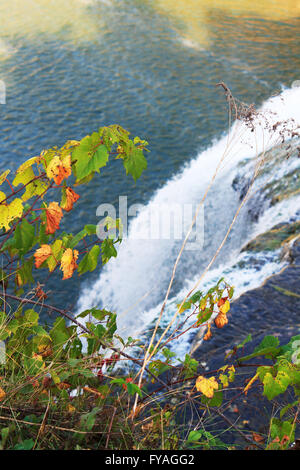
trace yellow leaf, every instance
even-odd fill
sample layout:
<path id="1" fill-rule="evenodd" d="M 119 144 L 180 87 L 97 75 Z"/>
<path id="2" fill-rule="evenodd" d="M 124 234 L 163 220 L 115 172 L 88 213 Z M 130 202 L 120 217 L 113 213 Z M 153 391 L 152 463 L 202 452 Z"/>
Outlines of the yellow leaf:
<path id="1" fill-rule="evenodd" d="M 47 259 L 47 262 L 50 273 L 51 272 L 55 269 L 57 265 L 61 258 L 62 246 L 62 241 L 58 239 L 51 246 L 52 256 Z"/>
<path id="2" fill-rule="evenodd" d="M 259 374 L 257 374 L 259 373 L 255 374 L 253 378 L 252 378 L 244 389 L 243 392 L 244 392 L 246 396 L 248 391 L 249 390 L 254 382 L 259 378 Z"/>
<path id="3" fill-rule="evenodd" d="M 76 261 L 78 257 L 78 252 L 79 251 L 68 248 L 64 253 L 61 260 L 61 268 L 60 268 L 63 272 L 64 273 L 63 280 L 67 279 L 72 277 L 73 273 L 78 266 L 77 267 Z"/>
<path id="4" fill-rule="evenodd" d="M 36 163 L 40 163 L 40 159 L 41 160 L 39 156 L 35 156 L 37 157 L 33 157 L 24 162 L 17 170 L 16 173 L 21 173 L 23 172 Z"/>
<path id="5" fill-rule="evenodd" d="M 218 384 L 215 378 L 216 377 L 211 377 L 208 379 L 202 376 L 199 376 L 196 381 L 196 389 L 204 394 L 207 398 L 212 398 L 214 394 L 214 390 L 218 390 Z"/>
<path id="6" fill-rule="evenodd" d="M 56 184 L 59 185 L 64 180 L 62 179 L 68 178 L 71 174 L 71 155 L 69 154 L 61 160 L 59 156 L 54 156 L 54 157 L 50 162 L 47 168 L 46 172 L 49 179 L 53 179 Z"/>
<path id="7" fill-rule="evenodd" d="M 23 205 L 21 199 L 17 198 L 16 199 L 12 201 L 9 205 L 3 204 L 0 205 L 0 228 L 4 227 L 6 231 L 10 228 L 9 224 L 15 219 L 21 217 L 23 213 Z"/>
<path id="8" fill-rule="evenodd" d="M 76 408 L 70 404 L 68 404 L 67 409 L 68 412 L 72 414 L 76 411 Z"/>
<path id="9" fill-rule="evenodd" d="M 4 390 L 0 387 L 0 402 L 5 398 L 6 394 Z"/>
<path id="10" fill-rule="evenodd" d="M 0 177 L 0 185 L 2 185 L 5 180 L 10 172 L 10 170 L 7 170 L 1 174 Z"/>
<path id="11" fill-rule="evenodd" d="M 218 307 L 220 308 L 220 312 L 224 314 L 226 314 L 230 309 L 230 303 L 227 299 L 222 306 Z"/>

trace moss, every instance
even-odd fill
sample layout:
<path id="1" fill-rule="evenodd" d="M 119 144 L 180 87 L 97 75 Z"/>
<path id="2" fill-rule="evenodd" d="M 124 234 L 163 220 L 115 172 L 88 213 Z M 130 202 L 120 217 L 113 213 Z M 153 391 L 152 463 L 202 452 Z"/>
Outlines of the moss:
<path id="1" fill-rule="evenodd" d="M 283 224 L 278 227 L 274 227 L 270 230 L 264 233 L 259 235 L 254 239 L 249 242 L 241 251 L 252 251 L 256 252 L 263 251 L 272 251 L 280 248 L 284 244 L 299 236 L 300 232 L 300 221 L 289 224 Z"/>
<path id="2" fill-rule="evenodd" d="M 265 187 L 265 195 L 267 198 L 271 197 L 271 205 L 273 205 L 283 200 L 283 199 L 290 198 L 300 193 L 300 186 L 299 167 L 297 169 L 291 172 L 279 179 L 268 183 Z"/>

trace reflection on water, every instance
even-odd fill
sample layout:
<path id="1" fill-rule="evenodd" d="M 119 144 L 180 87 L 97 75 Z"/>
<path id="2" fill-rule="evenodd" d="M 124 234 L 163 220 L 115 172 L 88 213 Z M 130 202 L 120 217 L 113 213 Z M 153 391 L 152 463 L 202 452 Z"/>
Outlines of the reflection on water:
<path id="1" fill-rule="evenodd" d="M 0 34 L 0 39 L 12 39 L 26 37 L 31 37 L 36 38 L 41 35 L 58 35 L 62 38 L 74 41 L 90 41 L 95 39 L 103 29 L 104 24 L 98 16 L 96 21 L 88 8 L 94 4 L 94 0 L 11 0 L 7 1 L 1 0 L 0 5 L 0 23 L 1 27 Z M 0 56 L 4 54 L 3 48 L 0 44 Z M 102 0 L 108 2 L 111 0 Z"/>
<path id="2" fill-rule="evenodd" d="M 233 24 L 229 21 L 226 25 L 226 17 L 236 19 L 240 18 L 248 21 L 251 27 L 251 18 L 260 19 L 271 21 L 289 21 L 300 17 L 300 0 L 237 0 L 155 0 L 156 7 L 160 11 L 172 16 L 177 25 L 178 29 L 182 35 L 182 41 L 184 45 L 195 48 L 204 47 L 209 47 L 212 42 L 214 34 L 217 30 L 219 25 L 223 27 L 222 35 L 224 40 L 230 48 L 233 44 L 227 36 L 227 27 L 231 28 Z M 265 41 L 268 25 L 262 25 L 261 30 L 246 28 L 242 31 L 237 31 L 244 39 L 249 40 L 249 31 L 253 40 L 260 40 Z M 285 42 L 285 37 L 281 35 L 280 40 Z"/>

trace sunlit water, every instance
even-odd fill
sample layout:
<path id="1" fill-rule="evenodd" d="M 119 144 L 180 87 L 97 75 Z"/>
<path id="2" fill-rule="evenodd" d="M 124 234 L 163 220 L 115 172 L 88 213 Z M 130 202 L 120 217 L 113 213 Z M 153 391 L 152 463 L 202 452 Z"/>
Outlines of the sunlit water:
<path id="1" fill-rule="evenodd" d="M 52 145 L 60 145 L 70 138 L 78 139 L 103 125 L 118 123 L 150 142 L 149 168 L 135 186 L 117 162 L 113 162 L 87 187 L 80 188 L 81 200 L 63 224 L 67 231 L 80 230 L 82 220 L 97 224 L 96 207 L 103 202 L 117 203 L 119 195 L 127 195 L 130 202 L 146 203 L 153 198 L 167 200 L 177 198 L 181 201 L 197 201 L 212 171 L 216 156 L 221 149 L 221 137 L 226 131 L 228 123 L 224 96 L 214 85 L 221 80 L 225 81 L 240 99 L 260 104 L 300 78 L 299 31 L 300 22 L 298 1 L 181 1 L 157 0 L 153 1 L 81 0 L 2 0 L 0 7 L 0 79 L 6 81 L 6 105 L 0 105 L 0 169 L 15 168 L 25 159 Z M 178 246 L 154 245 L 144 257 L 139 256 L 141 246 L 136 248 L 138 256 L 131 255 L 129 242 L 124 242 L 119 258 L 101 272 L 97 271 L 84 281 L 77 277 L 65 282 L 63 292 L 48 299 L 59 306 L 76 308 L 77 300 L 82 307 L 91 301 L 116 309 L 122 317 L 121 326 L 125 333 L 136 333 L 152 319 L 164 295 Z M 218 242 L 238 203 L 238 196 L 230 186 L 235 173 L 237 146 L 223 172 L 223 180 L 219 180 L 220 190 L 215 188 L 205 207 L 211 246 L 193 259 L 184 256 L 171 296 L 176 299 L 201 271 Z M 224 254 L 223 266 L 225 271 L 245 241 L 255 229 L 241 213 L 241 229 L 235 231 Z M 253 271 L 250 282 L 243 281 L 245 289 L 257 284 L 279 266 L 271 260 L 259 275 Z M 57 278 L 53 277 L 46 285 L 54 291 Z M 139 327 L 134 331 L 136 314 L 140 318 Z M 218 274 L 222 272 L 222 261 L 218 260 L 219 269 Z M 137 218 L 132 225 L 133 229 L 141 219 Z M 135 302 L 146 295 L 144 302 Z M 222 197 L 226 185 L 226 199 Z"/>

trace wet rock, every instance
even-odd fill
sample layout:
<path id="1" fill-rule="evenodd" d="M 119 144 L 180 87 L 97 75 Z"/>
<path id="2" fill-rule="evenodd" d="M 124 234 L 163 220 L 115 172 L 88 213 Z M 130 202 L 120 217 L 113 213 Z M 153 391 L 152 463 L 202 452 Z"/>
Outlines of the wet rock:
<path id="1" fill-rule="evenodd" d="M 281 344 L 288 343 L 291 337 L 300 334 L 300 242 L 298 239 L 290 249 L 293 262 L 285 267 L 281 272 L 268 278 L 262 286 L 245 293 L 232 303 L 231 309 L 228 314 L 229 323 L 221 330 L 214 329 L 212 339 L 206 342 L 201 342 L 200 336 L 194 338 L 192 346 L 192 356 L 201 363 L 205 360 L 206 369 L 215 370 L 227 363 L 231 364 L 234 358 L 225 360 L 225 356 L 228 351 L 233 349 L 234 345 L 240 344 L 251 332 L 253 340 L 245 345 L 241 355 L 250 354 L 266 335 L 273 335 L 278 337 Z M 246 433 L 252 431 L 261 432 L 267 435 L 270 418 L 272 414 L 272 403 L 261 396 L 261 389 L 248 392 L 246 401 L 244 395 L 235 401 L 235 410 L 227 409 L 226 416 L 233 421 L 238 420 Z M 237 369 L 238 373 L 233 386 L 237 387 L 245 387 L 245 368 Z M 290 400 L 291 396 L 283 395 L 276 399 L 281 407 Z M 225 438 L 235 440 L 235 444 L 242 445 L 242 440 L 234 432 Z M 229 401 L 235 394 L 229 390 L 225 395 L 225 401 Z M 256 357 L 251 363 L 268 363 L 268 361 Z M 247 368 L 247 377 L 254 375 L 256 368 Z M 223 425 L 218 419 L 214 424 L 215 429 Z M 242 422 L 246 422 L 243 428 Z"/>

